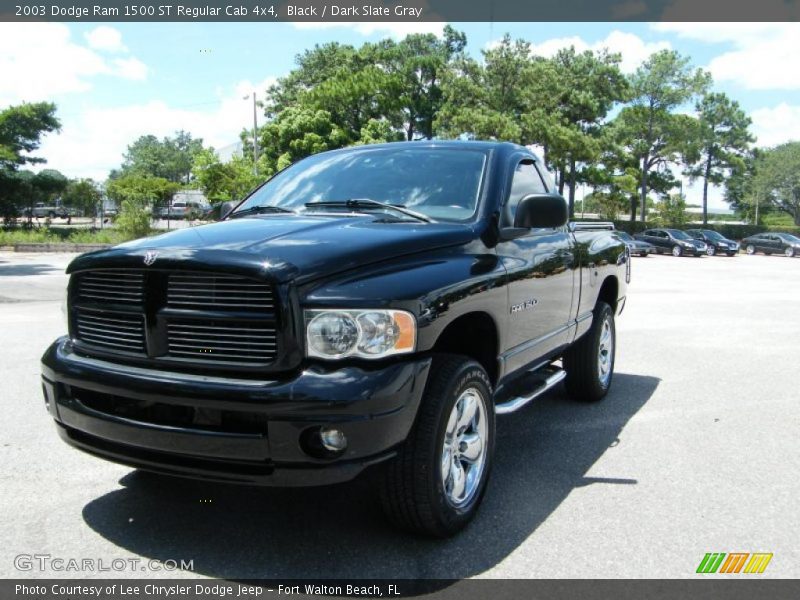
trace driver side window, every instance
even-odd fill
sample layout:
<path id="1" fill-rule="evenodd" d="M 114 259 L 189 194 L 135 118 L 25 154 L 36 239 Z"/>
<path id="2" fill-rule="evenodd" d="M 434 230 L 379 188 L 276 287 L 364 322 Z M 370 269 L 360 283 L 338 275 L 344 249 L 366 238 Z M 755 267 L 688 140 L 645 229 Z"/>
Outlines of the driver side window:
<path id="1" fill-rule="evenodd" d="M 503 221 L 502 226 L 513 226 L 516 209 L 521 199 L 526 196 L 532 194 L 545 194 L 547 191 L 542 179 L 532 160 L 525 160 L 518 164 L 513 175 L 510 193 L 503 212 Z"/>

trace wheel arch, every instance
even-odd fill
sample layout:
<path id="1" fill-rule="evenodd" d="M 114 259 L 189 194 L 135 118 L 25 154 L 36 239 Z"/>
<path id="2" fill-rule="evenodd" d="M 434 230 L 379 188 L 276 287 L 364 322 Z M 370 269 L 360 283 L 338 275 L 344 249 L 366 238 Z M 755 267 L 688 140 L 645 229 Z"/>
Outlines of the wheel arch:
<path id="1" fill-rule="evenodd" d="M 482 311 L 473 311 L 460 316 L 447 325 L 439 335 L 431 350 L 438 353 L 448 353 L 465 355 L 477 361 L 487 372 L 493 385 L 497 383 L 498 373 L 499 337 L 499 330 L 494 319 L 489 313 Z"/>

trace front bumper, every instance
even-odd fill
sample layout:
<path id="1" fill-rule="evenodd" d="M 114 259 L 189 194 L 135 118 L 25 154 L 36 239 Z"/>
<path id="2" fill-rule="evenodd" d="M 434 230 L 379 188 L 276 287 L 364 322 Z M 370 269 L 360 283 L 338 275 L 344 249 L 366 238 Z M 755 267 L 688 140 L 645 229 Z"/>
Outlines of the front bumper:
<path id="1" fill-rule="evenodd" d="M 367 368 L 351 365 L 337 368 L 310 366 L 301 373 L 283 380 L 259 380 L 213 377 L 132 367 L 78 355 L 67 338 L 58 339 L 42 357 L 42 378 L 45 401 L 63 439 L 71 445 L 99 457 L 136 467 L 174 475 L 265 485 L 286 486 L 322 485 L 350 480 L 372 464 L 391 458 L 412 427 L 430 367 L 430 358 L 424 357 Z M 320 457 L 309 450 L 308 437 L 323 426 L 334 426 L 344 432 L 349 442 L 345 451 L 337 457 Z"/>

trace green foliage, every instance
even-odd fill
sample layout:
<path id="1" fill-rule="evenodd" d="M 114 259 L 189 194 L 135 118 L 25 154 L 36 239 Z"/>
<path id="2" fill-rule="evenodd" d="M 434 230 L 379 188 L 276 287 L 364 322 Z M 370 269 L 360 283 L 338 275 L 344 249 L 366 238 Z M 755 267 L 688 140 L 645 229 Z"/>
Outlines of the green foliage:
<path id="1" fill-rule="evenodd" d="M 754 195 L 758 197 L 760 201 L 773 207 L 778 211 L 788 214 L 792 219 L 795 225 L 800 225 L 800 142 L 790 142 L 762 152 L 757 158 L 755 165 L 755 175 L 752 183 Z"/>
<path id="2" fill-rule="evenodd" d="M 69 181 L 64 192 L 61 196 L 62 201 L 65 206 L 76 208 L 82 212 L 84 216 L 95 216 L 98 206 L 102 200 L 102 195 L 96 183 L 90 179 L 77 179 Z"/>
<path id="3" fill-rule="evenodd" d="M 131 198 L 122 200 L 121 209 L 116 220 L 116 228 L 122 238 L 127 240 L 140 238 L 148 235 L 151 231 L 151 215 L 144 201 Z"/>
<path id="4" fill-rule="evenodd" d="M 678 194 L 673 194 L 662 198 L 655 206 L 655 216 L 652 220 L 654 225 L 676 227 L 683 227 L 688 223 L 689 217 L 686 211 L 686 203 L 684 198 Z"/>
<path id="5" fill-rule="evenodd" d="M 145 135 L 140 137 L 129 146 L 125 155 L 121 171 L 115 176 L 120 177 L 131 175 L 166 179 L 171 182 L 185 184 L 190 182 L 193 163 L 197 154 L 202 151 L 202 139 L 195 139 L 188 133 L 184 131 L 177 131 L 173 137 L 166 137 L 160 140 L 155 135 Z"/>
<path id="6" fill-rule="evenodd" d="M 235 157 L 230 161 L 226 163 L 221 162 L 212 148 L 205 149 L 196 156 L 193 171 L 193 176 L 210 202 L 215 203 L 240 200 L 260 182 L 260 178 L 253 172 L 252 160 L 248 160 L 241 157 Z"/>
<path id="7" fill-rule="evenodd" d="M 55 115 L 56 107 L 53 103 L 41 102 L 8 107 L 0 112 L 0 169 L 15 169 L 19 166 L 28 163 L 41 163 L 45 160 L 29 155 L 38 148 L 43 134 L 60 130 L 60 122 Z"/>
<path id="8" fill-rule="evenodd" d="M 690 167 L 687 171 L 691 178 L 703 178 L 703 222 L 707 223 L 708 217 L 707 212 L 708 184 L 720 185 L 724 183 L 732 173 L 745 169 L 750 144 L 756 140 L 749 131 L 751 120 L 736 102 L 721 93 L 707 93 L 696 105 L 698 116 L 697 130 L 688 142 L 688 160 Z"/>
<path id="9" fill-rule="evenodd" d="M 614 124 L 616 137 L 638 161 L 640 172 L 640 203 L 643 204 L 652 186 L 649 180 L 652 171 L 676 162 L 688 153 L 688 147 L 693 134 L 697 131 L 694 118 L 673 111 L 710 86 L 710 76 L 700 69 L 692 70 L 688 59 L 671 50 L 664 50 L 654 54 L 639 67 L 630 80 L 633 102 L 621 110 Z M 636 205 L 631 205 L 631 221 L 636 219 Z M 643 210 L 642 221 L 646 217 Z"/>
<path id="10" fill-rule="evenodd" d="M 155 206 L 169 200 L 175 192 L 180 189 L 180 185 L 164 178 L 135 173 L 128 173 L 116 179 L 109 180 L 106 187 L 106 191 L 109 197 L 119 202 L 130 200 L 146 206 Z"/>
<path id="11" fill-rule="evenodd" d="M 60 123 L 55 115 L 56 107 L 53 103 L 42 102 L 8 107 L 0 112 L 0 216 L 7 223 L 19 216 L 24 208 L 28 207 L 39 199 L 43 199 L 53 188 L 54 180 L 46 174 L 39 177 L 28 171 L 18 171 L 19 167 L 26 164 L 44 163 L 44 159 L 29 155 L 39 147 L 41 138 L 44 134 L 60 130 Z"/>

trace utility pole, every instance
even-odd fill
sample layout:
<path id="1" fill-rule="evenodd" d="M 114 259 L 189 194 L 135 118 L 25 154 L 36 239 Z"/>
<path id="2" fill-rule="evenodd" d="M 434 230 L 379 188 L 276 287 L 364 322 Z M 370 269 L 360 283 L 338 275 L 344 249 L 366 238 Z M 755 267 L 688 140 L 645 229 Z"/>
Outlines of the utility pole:
<path id="1" fill-rule="evenodd" d="M 257 175 L 258 148 L 257 131 L 257 102 L 256 93 L 254 90 L 252 94 L 253 102 L 253 147 L 254 161 L 254 174 Z M 249 99 L 250 95 L 248 95 L 243 98 L 245 100 Z"/>

